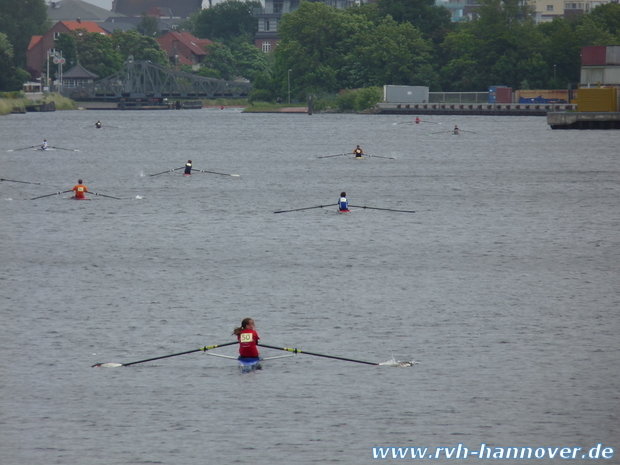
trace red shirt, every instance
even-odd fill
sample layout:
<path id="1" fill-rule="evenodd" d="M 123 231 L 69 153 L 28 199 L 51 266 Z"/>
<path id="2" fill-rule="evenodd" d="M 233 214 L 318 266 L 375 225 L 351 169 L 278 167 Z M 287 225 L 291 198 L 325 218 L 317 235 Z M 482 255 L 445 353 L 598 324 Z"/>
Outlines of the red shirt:
<path id="1" fill-rule="evenodd" d="M 80 199 L 85 198 L 84 192 L 88 192 L 88 191 L 85 185 L 79 184 L 75 186 L 74 186 L 72 190 L 73 191 L 75 191 L 75 198 L 79 198 Z"/>
<path id="2" fill-rule="evenodd" d="M 258 349 L 257 348 L 257 344 L 260 338 L 255 330 L 245 329 L 238 335 L 238 339 L 240 342 L 239 353 L 241 357 L 259 357 Z"/>

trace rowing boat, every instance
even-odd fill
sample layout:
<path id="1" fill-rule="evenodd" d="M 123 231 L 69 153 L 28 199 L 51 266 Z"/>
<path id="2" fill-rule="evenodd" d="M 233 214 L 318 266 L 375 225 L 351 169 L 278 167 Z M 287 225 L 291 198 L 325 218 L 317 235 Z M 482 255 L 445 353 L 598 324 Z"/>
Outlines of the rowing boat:
<path id="1" fill-rule="evenodd" d="M 263 360 L 260 357 L 244 358 L 239 357 L 238 360 L 241 373 L 247 373 L 258 370 L 262 369 L 261 361 Z"/>

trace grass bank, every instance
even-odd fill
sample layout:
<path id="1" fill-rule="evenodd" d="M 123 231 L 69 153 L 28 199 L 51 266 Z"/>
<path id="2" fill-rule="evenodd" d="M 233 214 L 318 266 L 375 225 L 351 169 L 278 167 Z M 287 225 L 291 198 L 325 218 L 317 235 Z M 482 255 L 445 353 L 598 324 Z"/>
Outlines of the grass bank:
<path id="1" fill-rule="evenodd" d="M 77 109 L 76 103 L 72 100 L 55 93 L 46 94 L 40 99 L 34 100 L 25 97 L 23 93 L 19 92 L 20 93 L 0 93 L 0 115 L 10 114 L 14 107 L 20 108 L 24 112 L 27 105 L 46 103 L 54 102 L 55 104 L 56 110 L 70 110 Z"/>
<path id="2" fill-rule="evenodd" d="M 293 104 L 281 104 L 265 102 L 255 102 L 250 104 L 245 108 L 244 112 L 278 112 L 285 108 L 307 108 L 307 103 Z"/>
<path id="3" fill-rule="evenodd" d="M 245 107 L 249 104 L 247 99 L 226 99 L 221 98 L 217 99 L 205 99 L 201 100 L 204 107 L 214 106 L 221 107 L 221 106 L 238 107 Z"/>

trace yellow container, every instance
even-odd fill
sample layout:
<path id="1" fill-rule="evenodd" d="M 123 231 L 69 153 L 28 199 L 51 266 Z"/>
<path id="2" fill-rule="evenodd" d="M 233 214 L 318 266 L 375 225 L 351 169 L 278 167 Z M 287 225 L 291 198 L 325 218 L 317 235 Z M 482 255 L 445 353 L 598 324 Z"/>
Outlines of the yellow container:
<path id="1" fill-rule="evenodd" d="M 618 111 L 618 87 L 596 88 L 582 88 L 579 89 L 578 98 L 578 112 L 614 112 Z"/>

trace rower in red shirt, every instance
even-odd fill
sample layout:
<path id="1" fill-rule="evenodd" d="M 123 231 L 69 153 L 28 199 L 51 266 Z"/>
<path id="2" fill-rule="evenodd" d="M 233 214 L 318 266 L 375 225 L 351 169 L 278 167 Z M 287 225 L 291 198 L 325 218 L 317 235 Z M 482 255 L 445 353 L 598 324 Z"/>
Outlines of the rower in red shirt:
<path id="1" fill-rule="evenodd" d="M 83 183 L 82 179 L 79 179 L 77 185 L 73 187 L 72 191 L 76 192 L 74 198 L 77 199 L 85 199 L 85 195 L 84 194 L 89 191 L 88 190 L 86 186 Z"/>
<path id="2" fill-rule="evenodd" d="M 254 328 L 255 326 L 254 320 L 250 318 L 245 318 L 242 322 L 240 327 L 235 328 L 233 334 L 236 335 L 240 343 L 239 350 L 239 358 L 259 358 L 259 353 L 257 348 L 257 344 L 260 338 Z"/>

